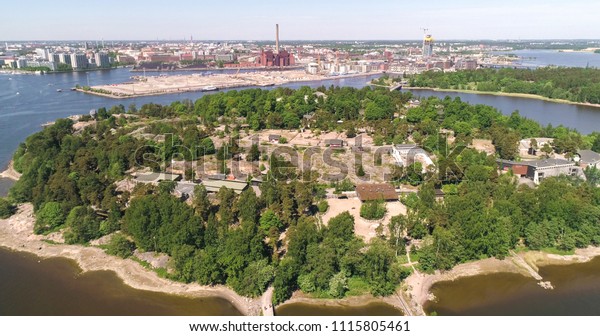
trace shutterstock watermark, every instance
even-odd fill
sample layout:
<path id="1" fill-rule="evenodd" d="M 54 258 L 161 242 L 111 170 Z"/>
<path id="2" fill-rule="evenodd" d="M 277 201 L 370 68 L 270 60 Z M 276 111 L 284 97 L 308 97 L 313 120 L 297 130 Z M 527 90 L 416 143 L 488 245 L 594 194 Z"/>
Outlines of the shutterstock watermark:
<path id="1" fill-rule="evenodd" d="M 365 145 L 361 135 L 354 138 L 331 142 L 327 145 L 313 146 L 260 142 L 258 136 L 249 137 L 242 141 L 238 139 L 231 139 L 219 147 L 198 145 L 191 147 L 185 146 L 172 134 L 164 134 L 164 142 L 140 147 L 134 154 L 137 169 L 150 168 L 153 172 L 180 171 L 199 177 L 217 174 L 231 176 L 238 180 L 246 180 L 258 177 L 307 181 L 317 179 L 323 182 L 339 182 L 349 177 L 362 183 L 403 181 L 414 184 L 433 180 L 439 183 L 464 179 L 464 174 L 458 160 L 459 156 L 467 146 L 461 145 L 449 146 L 445 135 L 440 135 L 434 148 L 412 144 L 387 145 L 379 146 Z"/>

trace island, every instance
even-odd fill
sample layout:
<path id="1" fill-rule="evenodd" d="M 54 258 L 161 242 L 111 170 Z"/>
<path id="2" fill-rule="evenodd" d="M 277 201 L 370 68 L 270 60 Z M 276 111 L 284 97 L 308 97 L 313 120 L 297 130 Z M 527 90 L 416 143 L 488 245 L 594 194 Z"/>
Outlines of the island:
<path id="1" fill-rule="evenodd" d="M 76 118 L 58 120 L 25 140 L 15 152 L 9 175 L 19 177 L 6 199 L 0 201 L 0 245 L 45 256 L 63 256 L 77 260 L 84 270 L 111 269 L 133 287 L 185 295 L 218 295 L 228 299 L 245 314 L 272 315 L 275 306 L 292 302 L 364 302 L 381 299 L 402 309 L 405 314 L 422 315 L 430 286 L 437 281 L 486 272 L 511 271 L 529 275 L 547 289 L 552 287 L 535 270 L 536 261 L 582 262 L 600 254 L 600 165 L 600 133 L 585 135 L 561 126 L 544 126 L 514 113 L 507 117 L 490 106 L 468 104 L 458 99 L 416 99 L 410 92 L 368 87 L 361 89 L 333 87 L 231 90 L 166 105 L 153 104 L 103 107 Z"/>
<path id="2" fill-rule="evenodd" d="M 541 67 L 533 69 L 504 68 L 500 69 L 482 69 L 447 72 L 428 71 L 417 75 L 411 76 L 407 83 L 409 88 L 425 88 L 438 89 L 442 91 L 448 91 L 495 94 L 542 99 L 558 102 L 600 106 L 600 69 L 595 68 Z"/>

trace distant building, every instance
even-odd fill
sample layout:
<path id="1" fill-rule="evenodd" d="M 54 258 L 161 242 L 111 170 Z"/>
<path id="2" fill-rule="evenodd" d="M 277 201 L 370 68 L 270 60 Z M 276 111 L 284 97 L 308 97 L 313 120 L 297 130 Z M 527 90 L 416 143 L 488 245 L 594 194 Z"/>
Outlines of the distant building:
<path id="1" fill-rule="evenodd" d="M 67 64 L 72 66 L 71 57 L 69 54 L 60 53 L 62 54 L 58 54 L 59 59 L 59 63 Z"/>
<path id="2" fill-rule="evenodd" d="M 36 48 L 35 51 L 38 57 L 44 60 L 48 60 L 49 58 L 49 50 L 44 48 Z"/>
<path id="3" fill-rule="evenodd" d="M 276 53 L 271 50 L 264 51 L 261 52 L 260 63 L 262 66 L 271 67 L 275 66 L 280 67 L 290 66 L 295 64 L 294 56 L 290 53 L 284 50 L 283 50 L 278 53 Z"/>
<path id="4" fill-rule="evenodd" d="M 56 63 L 57 64 L 61 62 L 60 59 L 59 54 L 54 53 L 50 53 L 48 57 L 50 61 L 52 61 Z"/>
<path id="5" fill-rule="evenodd" d="M 217 54 L 219 55 L 215 55 L 215 60 L 218 61 L 229 62 L 233 62 L 235 59 L 234 54 Z"/>
<path id="6" fill-rule="evenodd" d="M 23 58 L 18 58 L 16 61 L 16 68 L 24 68 L 28 66 L 28 64 L 27 59 Z"/>
<path id="7" fill-rule="evenodd" d="M 550 177 L 561 176 L 561 175 L 578 177 L 584 179 L 586 178 L 581 167 L 576 166 L 575 162 L 561 159 L 549 159 L 530 161 L 524 161 L 518 162 L 507 160 L 501 160 L 497 160 L 500 170 L 507 171 L 512 170 L 514 174 L 532 180 L 535 184 L 539 184 L 544 179 Z"/>
<path id="8" fill-rule="evenodd" d="M 368 201 L 378 200 L 391 201 L 398 201 L 398 195 L 393 185 L 385 183 L 379 184 L 361 184 L 356 187 L 356 194 L 359 199 L 363 202 Z"/>
<path id="9" fill-rule="evenodd" d="M 107 53 L 104 53 L 100 52 L 95 54 L 95 60 L 96 66 L 102 68 L 106 68 L 110 67 L 110 59 Z"/>
<path id="10" fill-rule="evenodd" d="M 423 48 L 422 53 L 423 57 L 431 57 L 433 54 L 433 40 L 432 35 L 427 35 L 424 37 L 423 44 Z"/>
<path id="11" fill-rule="evenodd" d="M 319 70 L 319 66 L 318 63 L 314 63 L 308 63 L 306 70 L 307 73 L 315 75 L 318 74 Z"/>
<path id="12" fill-rule="evenodd" d="M 461 59 L 456 61 L 455 68 L 458 70 L 472 70 L 477 69 L 477 61 L 473 59 Z"/>
<path id="13" fill-rule="evenodd" d="M 75 53 L 74 53 L 70 55 L 71 65 L 74 69 L 86 69 L 89 67 L 89 63 L 87 58 L 85 54 Z"/>
<path id="14" fill-rule="evenodd" d="M 56 63 L 52 61 L 28 61 L 27 64 L 28 67 L 46 67 L 50 69 L 51 71 L 55 71 L 56 69 Z"/>
<path id="15" fill-rule="evenodd" d="M 119 62 L 121 64 L 131 64 L 135 63 L 135 58 L 131 56 L 127 55 L 117 55 L 117 62 Z"/>

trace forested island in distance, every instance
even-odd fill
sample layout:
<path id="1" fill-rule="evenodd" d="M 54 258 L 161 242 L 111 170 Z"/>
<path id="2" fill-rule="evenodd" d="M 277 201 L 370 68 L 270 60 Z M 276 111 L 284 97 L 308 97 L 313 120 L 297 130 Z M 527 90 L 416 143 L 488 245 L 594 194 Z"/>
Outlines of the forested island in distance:
<path id="1" fill-rule="evenodd" d="M 386 297 L 405 292 L 401 283 L 412 273 L 448 270 L 460 263 L 489 258 L 505 259 L 511 251 L 540 250 L 557 253 L 572 253 L 574 249 L 600 245 L 600 173 L 595 166 L 581 167 L 584 175 L 547 177 L 535 184 L 523 182 L 512 169 L 499 171 L 498 160 L 523 160 L 519 145 L 523 139 L 551 138 L 543 147 L 530 139 L 528 145 L 540 159 L 573 160 L 583 150 L 600 151 L 600 133 L 585 135 L 564 127 L 543 126 L 516 113 L 506 117 L 490 106 L 470 105 L 459 100 L 430 98 L 416 102 L 412 94 L 380 88 L 302 87 L 297 90 L 282 88 L 270 90 L 252 89 L 207 95 L 195 101 L 180 101 L 168 105 L 116 106 L 74 119 L 60 119 L 20 145 L 13 158 L 14 169 L 22 174 L 6 199 L 0 199 L 0 216 L 6 219 L 26 203 L 32 203 L 35 214 L 34 233 L 48 236 L 49 244 L 87 244 L 98 239 L 107 253 L 149 264 L 134 255 L 134 251 L 155 252 L 169 260 L 163 267 L 153 268 L 160 276 L 180 282 L 228 286 L 244 297 L 259 297 L 272 285 L 274 306 L 296 295 L 312 298 L 333 299 L 364 295 Z M 493 81 L 501 75 L 518 84 L 526 73 L 533 74 L 531 85 L 542 85 L 553 71 L 598 71 L 587 69 L 543 69 L 521 73 L 517 70 L 481 70 L 444 74 L 427 72 L 411 80 L 413 86 L 435 86 L 444 81 L 457 85 Z M 432 160 L 409 160 L 399 165 L 392 149 L 407 144 Z M 559 80 L 553 83 L 566 99 L 596 102 L 593 94 L 576 93 Z M 589 80 L 591 93 L 598 84 L 578 72 L 577 77 Z M 474 144 L 483 142 L 491 144 L 486 151 Z M 395 197 L 381 191 L 389 185 Z"/>
<path id="2" fill-rule="evenodd" d="M 436 88 L 446 90 L 460 90 L 496 93 L 536 95 L 550 99 L 568 101 L 577 103 L 600 104 L 600 69 L 592 68 L 544 67 L 533 69 L 515 69 L 511 68 L 495 69 L 482 69 L 451 72 L 444 72 L 428 71 L 411 77 L 408 83 L 412 87 Z"/>

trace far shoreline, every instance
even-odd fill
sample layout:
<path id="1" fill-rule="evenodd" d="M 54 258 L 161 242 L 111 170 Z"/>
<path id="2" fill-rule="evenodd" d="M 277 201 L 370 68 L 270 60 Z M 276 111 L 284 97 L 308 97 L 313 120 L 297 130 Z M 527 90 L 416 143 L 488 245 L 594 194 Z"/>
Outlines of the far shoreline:
<path id="1" fill-rule="evenodd" d="M 235 85 L 224 87 L 219 87 L 215 90 L 206 91 L 203 87 L 188 88 L 188 87 L 175 88 L 149 92 L 123 95 L 119 96 L 112 93 L 96 92 L 92 90 L 84 90 L 82 87 L 73 89 L 74 91 L 113 99 L 127 99 L 150 96 L 191 93 L 200 92 L 213 92 L 225 90 L 241 90 L 249 88 L 259 88 L 282 87 L 286 85 L 308 83 L 306 84 L 316 83 L 333 80 L 374 76 L 381 75 L 383 72 L 372 72 L 370 73 L 362 73 L 325 77 L 319 79 L 293 80 L 281 84 L 265 85 Z M 123 83 L 119 83 L 118 85 L 123 85 Z"/>
<path id="2" fill-rule="evenodd" d="M 449 92 L 471 94 L 483 95 L 502 96 L 518 98 L 532 99 L 544 101 L 553 103 L 575 105 L 587 107 L 600 108 L 600 104 L 596 104 L 576 102 L 571 101 L 562 99 L 557 99 L 545 97 L 540 95 L 520 93 L 493 92 L 489 91 L 464 90 L 454 89 L 444 89 L 428 87 L 415 87 L 403 86 L 402 89 L 411 90 L 428 90 L 438 92 Z"/>

